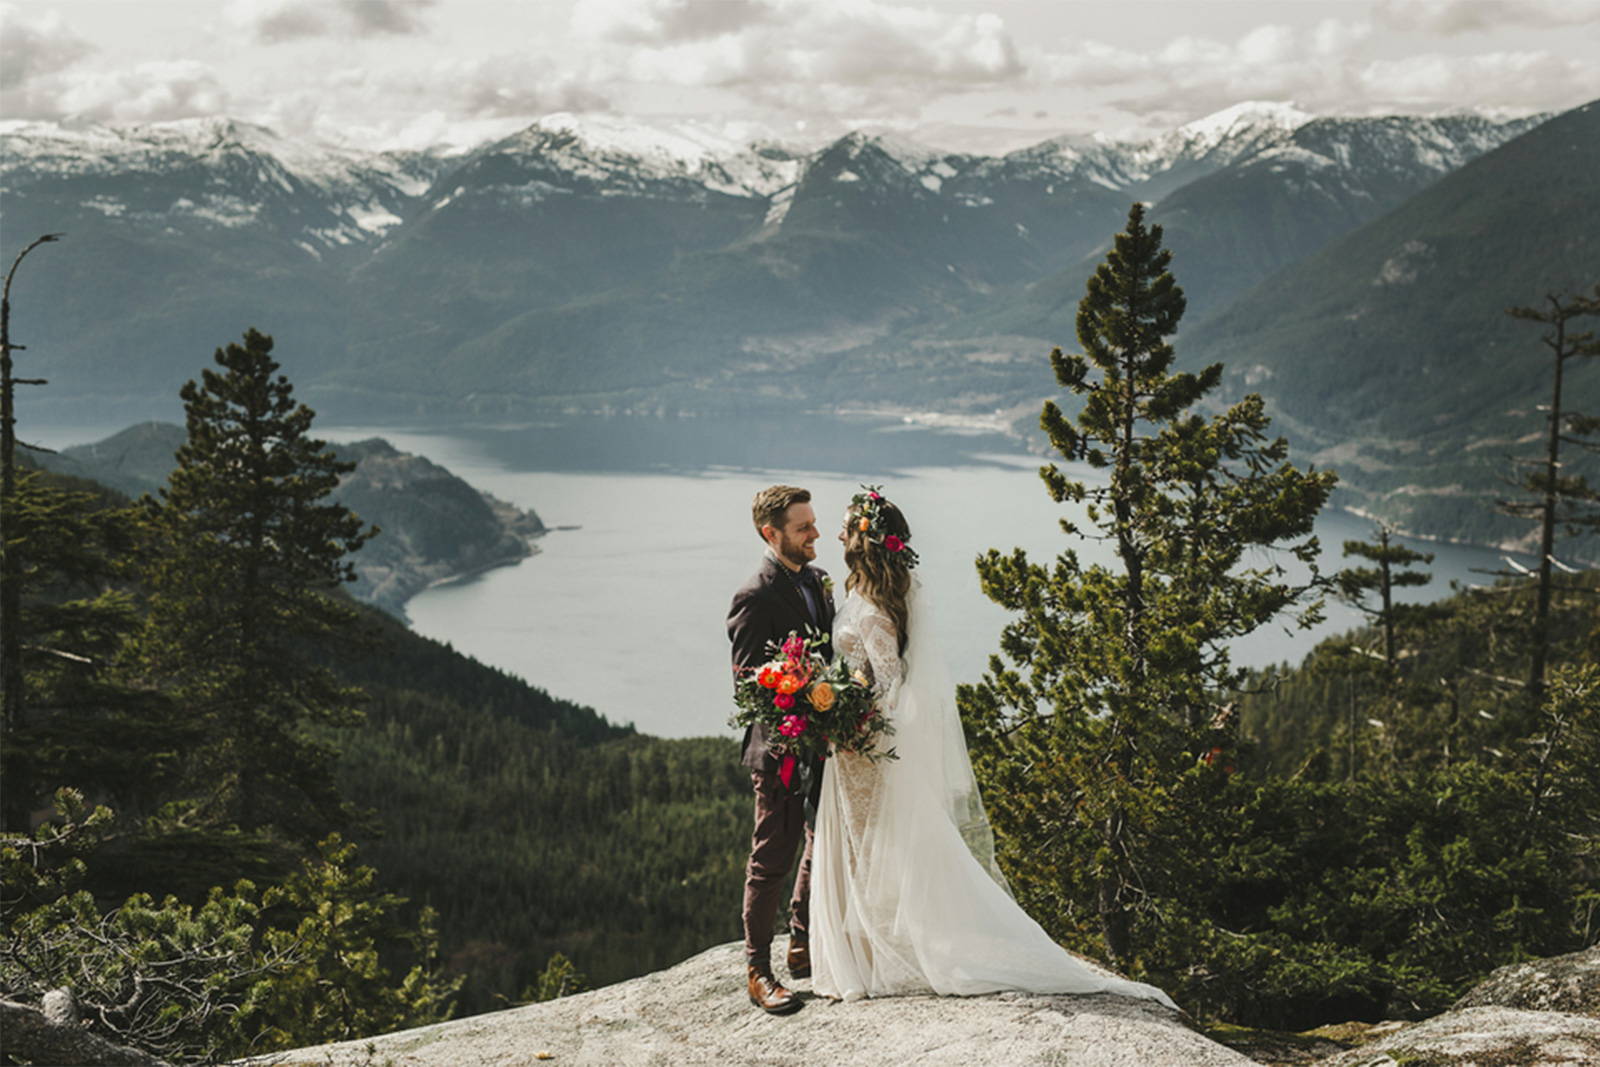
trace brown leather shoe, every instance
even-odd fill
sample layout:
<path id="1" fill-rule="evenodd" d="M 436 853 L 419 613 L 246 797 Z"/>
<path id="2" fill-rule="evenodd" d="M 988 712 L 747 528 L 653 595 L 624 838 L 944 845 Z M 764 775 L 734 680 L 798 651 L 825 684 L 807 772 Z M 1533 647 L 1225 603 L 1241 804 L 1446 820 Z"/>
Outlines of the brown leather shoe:
<path id="1" fill-rule="evenodd" d="M 802 1002 L 790 991 L 777 982 L 769 971 L 751 964 L 748 968 L 748 989 L 751 1002 L 769 1013 L 778 1015 L 787 1014 L 797 1010 L 802 1006 Z"/>
<path id="2" fill-rule="evenodd" d="M 801 979 L 811 977 L 811 963 L 809 957 L 808 942 L 791 938 L 786 956 L 786 968 L 792 979 Z"/>

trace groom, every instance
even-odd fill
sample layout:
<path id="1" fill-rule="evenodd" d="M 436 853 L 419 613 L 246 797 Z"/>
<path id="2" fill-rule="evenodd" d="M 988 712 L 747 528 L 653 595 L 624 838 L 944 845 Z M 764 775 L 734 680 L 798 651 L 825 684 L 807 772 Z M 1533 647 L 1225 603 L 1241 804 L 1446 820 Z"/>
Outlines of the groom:
<path id="1" fill-rule="evenodd" d="M 770 948 L 784 880 L 803 841 L 804 849 L 791 900 L 791 940 L 785 964 L 792 979 L 810 975 L 807 928 L 813 831 L 805 821 L 805 795 L 791 792 L 779 776 L 779 761 L 770 751 L 771 740 L 763 726 L 751 725 L 743 741 L 743 764 L 750 769 L 755 801 L 754 827 L 742 909 L 750 1001 L 773 1015 L 799 1010 L 801 1002 L 772 975 Z M 734 595 L 727 621 L 735 673 L 756 668 L 772 657 L 767 642 L 780 642 L 792 631 L 803 634 L 808 626 L 830 634 L 834 611 L 828 580 L 822 569 L 812 566 L 818 534 L 809 490 L 777 484 L 757 493 L 751 506 L 754 526 L 767 547 L 761 567 Z M 812 767 L 810 797 L 814 806 L 820 796 L 821 764 Z"/>

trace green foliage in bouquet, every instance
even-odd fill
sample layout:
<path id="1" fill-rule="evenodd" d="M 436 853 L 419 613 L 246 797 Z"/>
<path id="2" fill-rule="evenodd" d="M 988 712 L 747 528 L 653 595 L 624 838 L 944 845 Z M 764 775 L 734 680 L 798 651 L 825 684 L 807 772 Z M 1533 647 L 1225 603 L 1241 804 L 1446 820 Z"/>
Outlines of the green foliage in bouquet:
<path id="1" fill-rule="evenodd" d="M 840 657 L 829 662 L 820 651 L 830 638 L 809 628 L 806 637 L 792 631 L 783 642 L 768 644 L 774 658 L 735 679 L 736 710 L 729 723 L 740 728 L 760 722 L 784 754 L 802 763 L 827 757 L 833 749 L 861 753 L 873 759 L 895 758 L 894 749 L 881 747 L 880 739 L 893 733 L 892 723 L 876 709 L 871 684 L 864 674 L 850 670 Z"/>

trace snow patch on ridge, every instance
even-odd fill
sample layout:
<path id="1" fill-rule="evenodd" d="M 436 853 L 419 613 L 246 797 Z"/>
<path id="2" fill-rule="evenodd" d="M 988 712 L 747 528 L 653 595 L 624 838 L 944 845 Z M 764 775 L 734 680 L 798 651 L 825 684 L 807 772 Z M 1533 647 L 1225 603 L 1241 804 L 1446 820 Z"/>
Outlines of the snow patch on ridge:
<path id="1" fill-rule="evenodd" d="M 366 151 L 283 137 L 265 127 L 229 118 L 191 118 L 113 127 L 94 123 L 0 121 L 5 152 L 0 157 L 0 172 L 19 190 L 66 177 L 110 181 L 159 184 L 171 175 L 200 168 L 213 174 L 209 184 L 228 188 L 249 209 L 230 202 L 181 212 L 232 227 L 263 220 L 271 204 L 284 205 L 292 215 L 304 212 L 303 198 L 309 197 L 330 214 L 355 220 L 358 233 L 380 235 L 400 221 L 395 209 L 425 192 L 440 164 L 434 154 Z M 120 197 L 101 193 L 83 204 L 102 213 Z M 326 239 L 310 228 L 303 232 L 313 241 Z"/>
<path id="2" fill-rule="evenodd" d="M 558 113 L 543 118 L 499 145 L 505 151 L 529 150 L 574 176 L 597 182 L 690 181 L 713 192 L 742 197 L 768 197 L 797 180 L 802 162 L 799 156 L 771 143 L 740 141 L 706 125 L 686 122 L 652 126 L 615 117 Z"/>
<path id="3" fill-rule="evenodd" d="M 1311 121 L 1315 116 L 1299 109 L 1291 102 L 1245 101 L 1183 125 L 1175 133 L 1203 144 L 1217 145 L 1232 135 L 1269 131 L 1290 132 Z"/>

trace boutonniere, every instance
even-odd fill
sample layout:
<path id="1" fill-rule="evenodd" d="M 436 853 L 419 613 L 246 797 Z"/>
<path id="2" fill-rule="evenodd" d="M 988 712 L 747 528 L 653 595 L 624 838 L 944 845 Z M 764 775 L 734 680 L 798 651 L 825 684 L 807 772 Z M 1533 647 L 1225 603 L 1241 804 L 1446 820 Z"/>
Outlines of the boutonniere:
<path id="1" fill-rule="evenodd" d="M 827 600 L 831 603 L 833 599 L 834 582 L 830 575 L 823 575 L 821 579 L 822 589 Z"/>

